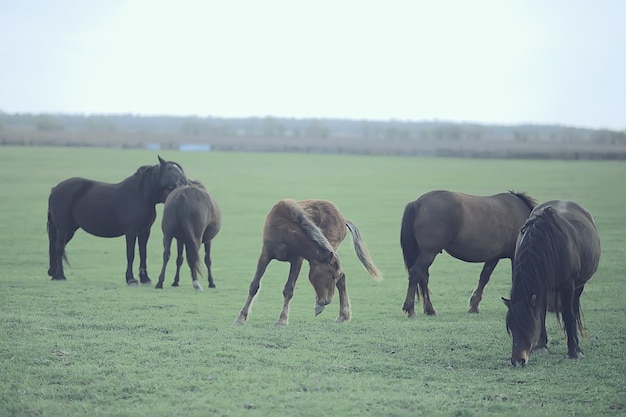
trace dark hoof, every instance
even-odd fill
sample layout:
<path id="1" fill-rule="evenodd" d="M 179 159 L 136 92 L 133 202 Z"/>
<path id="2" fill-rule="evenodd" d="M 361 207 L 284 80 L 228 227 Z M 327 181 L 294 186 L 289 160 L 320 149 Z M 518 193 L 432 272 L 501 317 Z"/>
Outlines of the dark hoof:
<path id="1" fill-rule="evenodd" d="M 209 288 L 216 288 L 216 285 L 214 283 L 210 283 L 212 284 L 209 284 Z"/>
<path id="2" fill-rule="evenodd" d="M 141 282 L 142 285 L 149 285 L 153 282 L 148 278 L 146 279 L 142 279 Z"/>
<path id="3" fill-rule="evenodd" d="M 138 285 L 138 281 L 135 279 L 130 279 L 132 280 L 128 280 L 127 283 L 128 286 L 137 287 Z"/>
<path id="4" fill-rule="evenodd" d="M 170 285 L 173 287 L 178 287 L 179 285 L 179 283 L 178 282 L 174 282 Z"/>
<path id="5" fill-rule="evenodd" d="M 162 283 L 158 283 L 155 285 L 155 289 L 163 289 L 163 287 Z"/>
<path id="6" fill-rule="evenodd" d="M 54 281 L 66 281 L 66 277 L 64 276 L 60 277 L 52 277 L 51 280 Z"/>

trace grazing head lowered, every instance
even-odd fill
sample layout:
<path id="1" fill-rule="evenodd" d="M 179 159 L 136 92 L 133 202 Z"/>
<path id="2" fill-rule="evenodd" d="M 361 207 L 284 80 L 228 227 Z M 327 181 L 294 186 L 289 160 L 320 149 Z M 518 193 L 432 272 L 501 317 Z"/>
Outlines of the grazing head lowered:
<path id="1" fill-rule="evenodd" d="M 568 343 L 568 358 L 576 359 L 584 356 L 579 346 L 578 331 L 584 332 L 580 307 L 580 297 L 586 284 L 591 278 L 597 269 L 601 253 L 599 236 L 591 214 L 577 203 L 563 200 L 553 200 L 541 204 L 534 209 L 519 232 L 513 266 L 512 285 L 510 299 L 502 299 L 507 307 L 506 326 L 508 332 L 512 337 L 511 364 L 523 366 L 528 363 L 531 352 L 547 352 L 547 335 L 545 323 L 547 308 L 551 300 L 555 306 L 557 297 L 562 310 L 556 312 L 559 321 L 562 314 Z"/>
<path id="2" fill-rule="evenodd" d="M 381 275 L 373 262 L 356 226 L 344 218 L 340 211 L 330 202 L 323 200 L 311 200 L 297 201 L 288 199 L 280 201 L 274 205 L 267 216 L 263 231 L 263 246 L 257 264 L 255 276 L 250 284 L 248 297 L 234 324 L 242 325 L 246 322 L 253 301 L 260 287 L 260 281 L 270 261 L 274 259 L 291 263 L 289 275 L 283 291 L 284 299 L 283 308 L 276 323 L 278 325 L 288 325 L 289 306 L 303 261 L 307 260 L 310 267 L 309 280 L 314 288 L 316 296 L 314 309 L 317 316 L 333 299 L 335 288 L 338 290 L 340 299 L 339 313 L 336 322 L 350 321 L 351 313 L 345 278 L 336 250 L 350 230 L 357 257 L 368 272 L 374 279 L 380 279 Z"/>

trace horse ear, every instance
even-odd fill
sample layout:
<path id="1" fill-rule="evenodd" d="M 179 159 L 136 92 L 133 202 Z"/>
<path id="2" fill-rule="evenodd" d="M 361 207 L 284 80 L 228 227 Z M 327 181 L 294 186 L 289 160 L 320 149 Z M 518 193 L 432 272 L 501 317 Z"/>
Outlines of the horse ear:
<path id="1" fill-rule="evenodd" d="M 533 294 L 530 301 L 532 307 L 534 308 L 536 304 L 536 298 L 537 298 L 535 294 Z"/>
<path id="2" fill-rule="evenodd" d="M 506 306 L 506 307 L 510 309 L 511 305 L 511 300 L 509 299 L 507 299 L 503 297 L 502 298 L 501 296 L 502 300 Z"/>
<path id="3" fill-rule="evenodd" d="M 158 158 L 159 162 L 162 166 L 166 165 L 166 161 L 164 160 L 158 155 Z"/>

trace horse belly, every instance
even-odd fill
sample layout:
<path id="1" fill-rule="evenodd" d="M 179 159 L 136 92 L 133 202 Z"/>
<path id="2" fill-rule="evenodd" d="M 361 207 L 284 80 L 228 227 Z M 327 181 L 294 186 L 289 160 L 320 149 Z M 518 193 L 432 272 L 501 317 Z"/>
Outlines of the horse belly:
<path id="1" fill-rule="evenodd" d="M 504 248 L 496 242 L 482 242 L 479 240 L 475 240 L 467 243 L 454 243 L 445 248 L 446 252 L 458 259 L 467 262 L 472 262 L 476 263 L 496 259 L 507 257 L 505 248 Z"/>
<path id="2" fill-rule="evenodd" d="M 74 219 L 77 225 L 84 230 L 89 233 L 96 236 L 109 238 L 121 236 L 125 234 L 125 229 L 124 224 L 118 217 L 114 210 L 108 210 L 100 208 L 87 210 L 82 210 L 75 208 L 73 212 Z"/>

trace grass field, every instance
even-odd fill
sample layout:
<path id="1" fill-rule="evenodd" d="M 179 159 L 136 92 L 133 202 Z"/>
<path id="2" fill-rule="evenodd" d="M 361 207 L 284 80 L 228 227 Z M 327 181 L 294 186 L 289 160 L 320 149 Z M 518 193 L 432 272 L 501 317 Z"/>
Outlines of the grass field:
<path id="1" fill-rule="evenodd" d="M 46 207 L 50 188 L 63 179 L 77 175 L 114 183 L 132 174 L 138 166 L 158 163 L 153 151 L 103 149 L 0 147 L 0 266 L 0 416 L 327 416 L 490 416 L 545 416 L 626 415 L 626 300 L 624 296 L 626 232 L 626 164 L 619 162 L 447 159 L 295 154 L 162 152 L 161 156 L 181 163 L 189 176 L 201 180 L 218 202 L 224 215 L 222 229 L 214 241 L 213 267 L 217 288 L 194 293 L 186 265 L 179 288 L 170 287 L 174 266 L 171 260 L 164 291 L 148 286 L 133 288 L 125 286 L 125 239 L 101 239 L 80 231 L 68 246 L 67 282 L 51 282 L 47 274 Z M 581 297 L 588 337 L 580 342 L 586 358 L 568 361 L 566 341 L 553 316 L 548 318 L 549 356 L 532 357 L 528 367 L 514 368 L 507 363 L 511 343 L 504 326 L 505 307 L 500 299 L 510 291 L 510 262 L 501 261 L 486 288 L 479 316 L 466 313 L 469 297 L 477 282 L 481 265 L 464 263 L 442 253 L 431 268 L 430 289 L 438 317 L 422 316 L 409 321 L 401 313 L 407 282 L 399 242 L 399 226 L 405 204 L 430 190 L 440 188 L 485 195 L 511 190 L 524 191 L 541 201 L 554 198 L 573 199 L 594 213 L 604 248 L 599 269 Z M 291 306 L 289 327 L 275 328 L 289 265 L 274 261 L 268 268 L 246 326 L 232 326 L 245 300 L 261 246 L 261 232 L 265 216 L 277 199 L 325 198 L 334 202 L 359 228 L 385 280 L 373 282 L 359 264 L 349 241 L 339 249 L 352 306 L 352 322 L 337 325 L 338 297 L 320 316 L 314 317 L 314 295 L 304 266 Z M 154 283 L 161 267 L 160 207 L 148 249 L 148 269 Z"/>

